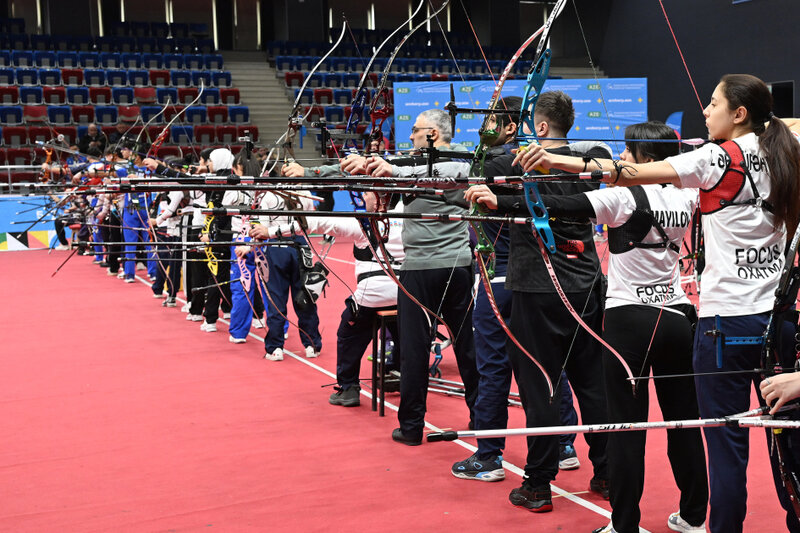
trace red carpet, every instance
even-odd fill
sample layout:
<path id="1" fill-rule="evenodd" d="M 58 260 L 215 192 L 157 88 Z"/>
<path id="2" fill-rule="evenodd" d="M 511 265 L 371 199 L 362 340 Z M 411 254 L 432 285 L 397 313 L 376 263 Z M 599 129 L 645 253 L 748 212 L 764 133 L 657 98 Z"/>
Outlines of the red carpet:
<path id="1" fill-rule="evenodd" d="M 246 345 L 230 345 L 223 322 L 218 333 L 204 334 L 177 309 L 164 309 L 143 284 L 124 284 L 77 255 L 53 278 L 49 277 L 68 252 L 10 252 L 0 254 L 0 272 L 5 283 L 0 325 L 3 347 L 0 367 L 0 530 L 5 531 L 321 531 L 371 530 L 384 531 L 589 531 L 609 521 L 592 509 L 610 509 L 597 495 L 585 493 L 591 473 L 584 440 L 577 440 L 581 469 L 559 474 L 556 487 L 576 494 L 574 500 L 556 497 L 554 512 L 537 516 L 509 505 L 507 495 L 520 481 L 518 468 L 511 467 L 504 483 L 482 483 L 456 479 L 449 474 L 450 465 L 472 453 L 457 443 L 427 444 L 414 449 L 391 442 L 390 433 L 397 423 L 393 410 L 380 419 L 363 396 L 361 408 L 330 407 L 327 400 L 335 364 L 335 334 L 346 290 L 336 280 L 320 304 L 324 343 L 323 355 L 309 364 L 299 357 L 276 363 L 263 360 L 263 344 L 251 337 Z M 648 435 L 648 473 L 643 504 L 643 527 L 652 532 L 666 532 L 666 515 L 677 509 L 677 494 L 666 458 L 663 430 Z M 746 532 L 772 532 L 784 529 L 768 466 L 763 432 L 753 431 Z M 427 421 L 441 428 L 465 428 L 467 411 L 461 399 L 430 394 Z M 517 467 L 524 465 L 524 438 L 509 439 L 505 460 Z M 344 279 L 354 286 L 351 265 L 330 261 Z M 331 257 L 347 261 L 350 243 L 336 244 Z M 292 328 L 285 348 L 296 353 L 301 350 L 296 329 Z M 455 362 L 446 355 L 442 368 L 446 377 L 455 378 Z M 511 425 L 522 426 L 521 410 L 511 408 Z M 361 376 L 370 376 L 365 357 Z"/>

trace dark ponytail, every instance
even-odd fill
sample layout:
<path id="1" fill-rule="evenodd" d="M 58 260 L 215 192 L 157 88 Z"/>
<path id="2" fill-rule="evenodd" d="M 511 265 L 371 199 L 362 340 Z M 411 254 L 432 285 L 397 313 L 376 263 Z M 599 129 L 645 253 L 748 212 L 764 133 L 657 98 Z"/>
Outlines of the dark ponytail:
<path id="1" fill-rule="evenodd" d="M 787 228 L 788 240 L 792 237 L 800 219 L 800 144 L 783 121 L 773 115 L 772 110 L 773 100 L 770 91 L 763 81 L 753 76 L 744 74 L 728 74 L 721 79 L 722 89 L 729 103 L 729 109 L 734 110 L 741 106 L 747 109 L 750 129 L 758 136 L 760 149 L 764 152 L 769 170 L 770 186 L 769 202 L 773 205 L 777 228 L 783 223 Z"/>

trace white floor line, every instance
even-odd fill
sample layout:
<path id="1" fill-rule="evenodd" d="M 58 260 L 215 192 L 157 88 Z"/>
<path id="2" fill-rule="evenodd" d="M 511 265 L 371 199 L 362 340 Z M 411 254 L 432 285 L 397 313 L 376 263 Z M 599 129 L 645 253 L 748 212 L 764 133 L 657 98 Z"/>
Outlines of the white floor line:
<path id="1" fill-rule="evenodd" d="M 551 483 L 551 490 L 558 495 L 602 516 L 610 520 L 611 516 L 611 512 L 574 494 L 564 490 Z M 304 357 L 293 353 L 284 349 L 284 354 L 288 355 L 298 361 L 335 380 L 337 378 L 335 374 L 323 368 Z M 506 461 L 503 461 L 503 465 L 506 470 L 521 477 L 524 475 L 524 469 Z M 473 453 L 477 451 L 477 447 L 465 441 L 458 439 L 454 443 Z M 443 431 L 442 429 L 426 421 L 425 427 L 436 432 Z M 144 279 L 137 274 L 136 278 L 149 287 L 153 283 L 148 279 Z M 264 338 L 251 332 L 247 335 L 264 343 Z M 398 407 L 390 402 L 386 401 L 385 406 L 392 410 L 397 411 Z M 372 394 L 362 389 L 360 393 L 371 401 Z M 647 530 L 640 528 L 640 533 L 651 533 Z M 178 297 L 177 300 L 185 304 L 186 300 Z M 220 318 L 219 321 L 229 324 L 227 320 Z"/>

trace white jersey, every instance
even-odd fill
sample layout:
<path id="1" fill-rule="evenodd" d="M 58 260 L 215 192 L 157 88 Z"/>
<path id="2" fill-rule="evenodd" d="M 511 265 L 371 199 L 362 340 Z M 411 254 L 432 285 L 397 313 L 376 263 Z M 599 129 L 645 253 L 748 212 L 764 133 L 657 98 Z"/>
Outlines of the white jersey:
<path id="1" fill-rule="evenodd" d="M 634 248 L 621 254 L 610 254 L 608 265 L 608 285 L 606 309 L 626 305 L 647 305 L 661 308 L 667 306 L 690 303 L 680 284 L 679 253 L 667 248 Z M 647 196 L 651 211 L 664 230 L 669 240 L 680 248 L 697 203 L 698 193 L 697 189 L 679 189 L 672 186 L 648 185 L 642 187 Z M 619 227 L 628 221 L 636 208 L 634 197 L 628 188 L 614 187 L 596 190 L 585 193 L 593 206 L 598 224 L 606 224 L 611 228 Z M 656 228 L 652 228 L 641 242 L 648 243 L 657 243 L 663 240 Z"/>
<path id="2" fill-rule="evenodd" d="M 785 227 L 774 228 L 775 217 L 768 210 L 752 205 L 734 205 L 704 216 L 702 220 L 705 246 L 705 269 L 701 275 L 699 317 L 750 315 L 770 311 L 773 306 L 774 294 L 784 263 Z M 717 185 L 724 173 L 727 157 L 723 149 L 714 144 L 708 144 L 697 150 L 665 159 L 677 173 L 683 186 L 708 190 Z M 759 149 L 757 135 L 751 133 L 733 140 L 742 148 L 747 167 L 762 198 L 770 198 L 770 185 L 767 164 L 763 152 Z M 753 199 L 753 192 L 747 180 L 734 201 Z"/>
<path id="3" fill-rule="evenodd" d="M 355 303 L 360 306 L 376 308 L 393 306 L 397 304 L 397 297 L 398 287 L 388 275 L 380 274 L 364 278 L 358 283 L 354 293 Z M 351 238 L 356 248 L 369 249 L 369 242 L 362 232 L 359 221 L 354 218 L 307 217 L 310 232 L 323 233 L 345 238 Z M 402 263 L 405 256 L 401 235 L 403 227 L 403 219 L 390 219 L 389 237 L 386 243 L 386 249 L 396 263 Z M 381 266 L 375 261 L 363 261 L 355 259 L 355 271 L 356 277 L 371 272 L 382 272 Z M 403 204 L 399 203 L 390 213 L 403 212 Z M 380 258 L 385 261 L 380 249 L 374 249 Z M 393 263 L 392 267 L 396 272 L 400 266 Z"/>

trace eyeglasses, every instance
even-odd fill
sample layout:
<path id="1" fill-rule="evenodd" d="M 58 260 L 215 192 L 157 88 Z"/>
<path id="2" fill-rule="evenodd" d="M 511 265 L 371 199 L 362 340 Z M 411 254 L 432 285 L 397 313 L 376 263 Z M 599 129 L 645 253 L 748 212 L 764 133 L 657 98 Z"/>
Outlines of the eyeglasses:
<path id="1" fill-rule="evenodd" d="M 415 134 L 421 130 L 427 130 L 436 129 L 433 127 L 419 127 L 413 126 L 411 131 L 413 135 L 414 134 Z"/>

